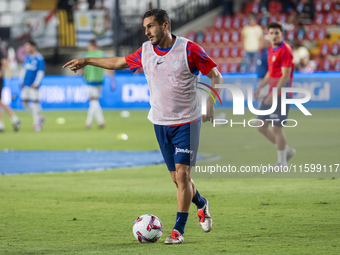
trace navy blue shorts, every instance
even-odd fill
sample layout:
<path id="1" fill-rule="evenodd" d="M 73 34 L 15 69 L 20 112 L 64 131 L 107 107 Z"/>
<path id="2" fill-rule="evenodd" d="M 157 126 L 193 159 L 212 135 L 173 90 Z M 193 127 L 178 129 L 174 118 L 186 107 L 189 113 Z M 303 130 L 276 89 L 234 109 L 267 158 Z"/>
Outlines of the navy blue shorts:
<path id="1" fill-rule="evenodd" d="M 277 108 L 272 114 L 268 115 L 260 115 L 259 114 L 258 119 L 262 120 L 271 119 L 275 119 L 275 121 L 273 121 L 274 126 L 283 126 L 282 123 L 282 121 L 285 121 L 283 123 L 284 124 L 286 124 L 286 121 L 283 120 L 288 118 L 289 109 L 291 104 L 287 104 L 286 107 L 286 115 L 282 115 L 281 112 L 281 96 L 279 96 L 278 99 L 278 103 Z M 261 110 L 266 110 L 270 109 L 272 105 L 266 105 L 263 103 L 262 102 L 260 109 Z M 263 101 L 264 102 L 267 97 L 265 97 Z M 287 97 L 287 99 L 291 99 L 291 97 Z"/>
<path id="2" fill-rule="evenodd" d="M 169 171 L 176 171 L 175 165 L 177 163 L 186 165 L 191 166 L 195 166 L 198 148 L 199 142 L 200 130 L 201 124 L 201 120 L 178 126 L 170 126 L 154 125 L 156 135 L 159 145 L 161 151 L 165 162 L 167 166 Z"/>

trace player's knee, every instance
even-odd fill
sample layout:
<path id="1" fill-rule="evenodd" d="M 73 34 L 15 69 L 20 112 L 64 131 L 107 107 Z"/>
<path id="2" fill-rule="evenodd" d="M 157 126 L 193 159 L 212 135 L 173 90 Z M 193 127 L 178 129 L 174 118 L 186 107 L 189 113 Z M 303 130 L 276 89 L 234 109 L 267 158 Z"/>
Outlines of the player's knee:
<path id="1" fill-rule="evenodd" d="M 179 169 L 176 173 L 176 183 L 180 183 L 182 184 L 191 182 L 190 171 L 186 171 L 188 170 L 181 168 L 183 169 Z"/>
<path id="2" fill-rule="evenodd" d="M 282 133 L 282 129 L 283 130 L 281 126 L 273 126 L 273 130 L 274 134 L 278 134 Z"/>

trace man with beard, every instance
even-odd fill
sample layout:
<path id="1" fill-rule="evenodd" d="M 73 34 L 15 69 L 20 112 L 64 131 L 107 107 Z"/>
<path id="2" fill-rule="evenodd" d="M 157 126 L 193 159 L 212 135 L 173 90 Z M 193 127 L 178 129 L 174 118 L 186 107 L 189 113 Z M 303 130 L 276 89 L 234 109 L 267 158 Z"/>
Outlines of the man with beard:
<path id="1" fill-rule="evenodd" d="M 125 57 L 89 58 L 75 59 L 65 64 L 64 68 L 68 66 L 74 72 L 88 65 L 96 66 L 108 69 L 118 70 L 130 67 L 133 72 L 142 66 L 149 85 L 151 109 L 147 118 L 154 124 L 156 136 L 163 156 L 173 181 L 177 188 L 177 219 L 174 227 L 169 237 L 165 239 L 165 244 L 180 244 L 184 242 L 183 236 L 191 202 L 195 203 L 201 228 L 206 232 L 212 231 L 212 221 L 209 211 L 209 202 L 199 194 L 190 175 L 191 166 L 195 166 L 201 122 L 213 121 L 214 109 L 214 101 L 210 97 L 207 102 L 207 114 L 201 117 L 200 101 L 197 92 L 197 77 L 200 72 L 212 80 L 211 87 L 220 82 L 222 77 L 217 69 L 216 65 L 200 46 L 184 38 L 171 34 L 170 20 L 166 11 L 159 9 L 148 10 L 144 15 L 143 23 L 145 34 L 149 39 L 138 51 Z"/>

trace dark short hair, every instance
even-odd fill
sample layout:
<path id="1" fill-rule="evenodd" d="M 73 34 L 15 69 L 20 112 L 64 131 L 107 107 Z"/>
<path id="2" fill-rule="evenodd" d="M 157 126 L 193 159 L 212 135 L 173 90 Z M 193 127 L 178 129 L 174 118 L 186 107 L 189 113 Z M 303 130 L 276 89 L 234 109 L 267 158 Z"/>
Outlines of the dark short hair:
<path id="1" fill-rule="evenodd" d="M 35 42 L 32 40 L 28 40 L 27 43 L 28 43 L 32 46 L 36 47 L 37 46 Z"/>
<path id="2" fill-rule="evenodd" d="M 168 22 L 169 26 L 169 30 L 171 31 L 171 22 L 168 14 L 165 10 L 161 9 L 154 9 L 147 11 L 144 15 L 143 20 L 148 17 L 150 17 L 154 16 L 156 21 L 157 21 L 159 25 L 161 25 L 165 22 Z"/>
<path id="3" fill-rule="evenodd" d="M 274 28 L 274 29 L 276 28 L 280 30 L 282 32 L 283 32 L 283 28 L 281 24 L 282 23 L 276 22 L 272 22 L 267 25 L 267 30 L 271 29 L 269 28 Z"/>
<path id="4" fill-rule="evenodd" d="M 90 44 L 95 47 L 97 47 L 97 43 L 95 39 L 90 39 L 89 41 L 89 45 Z"/>

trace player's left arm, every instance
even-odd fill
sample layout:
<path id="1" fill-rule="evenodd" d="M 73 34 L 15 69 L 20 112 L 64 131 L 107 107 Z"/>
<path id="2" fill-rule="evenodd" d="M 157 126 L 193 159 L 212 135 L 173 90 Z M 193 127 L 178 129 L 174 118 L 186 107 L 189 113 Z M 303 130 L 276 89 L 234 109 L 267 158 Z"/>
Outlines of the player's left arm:
<path id="1" fill-rule="evenodd" d="M 36 77 L 32 85 L 33 88 L 37 89 L 41 83 L 42 80 L 45 74 L 45 61 L 44 59 L 40 59 L 38 62 L 37 71 Z"/>
<path id="2" fill-rule="evenodd" d="M 281 88 L 286 86 L 286 85 L 289 81 L 291 77 L 291 75 L 292 67 L 281 67 L 282 75 L 277 85 L 277 92 L 279 93 L 281 92 Z"/>
<path id="3" fill-rule="evenodd" d="M 214 89 L 216 84 L 223 84 L 223 78 L 221 74 L 216 67 L 215 67 L 211 69 L 211 70 L 206 76 L 211 79 L 211 85 Z M 210 96 L 207 101 L 207 113 L 206 115 L 202 115 L 202 121 L 205 122 L 209 121 L 213 122 L 214 116 L 214 101 Z M 221 88 L 215 88 L 216 92 L 219 94 L 221 90 Z M 212 94 L 216 99 L 216 96 L 213 92 Z"/>

